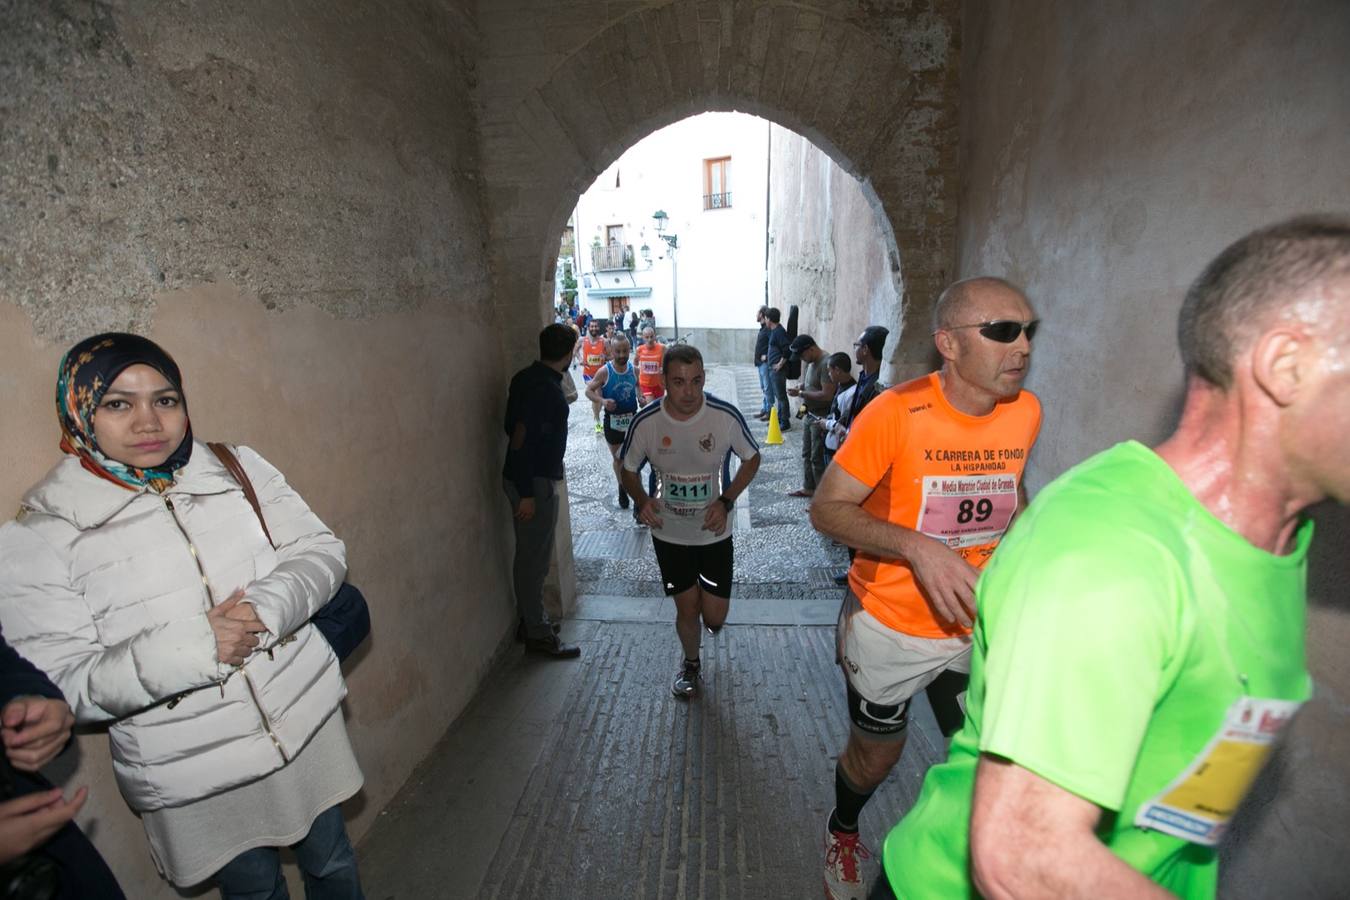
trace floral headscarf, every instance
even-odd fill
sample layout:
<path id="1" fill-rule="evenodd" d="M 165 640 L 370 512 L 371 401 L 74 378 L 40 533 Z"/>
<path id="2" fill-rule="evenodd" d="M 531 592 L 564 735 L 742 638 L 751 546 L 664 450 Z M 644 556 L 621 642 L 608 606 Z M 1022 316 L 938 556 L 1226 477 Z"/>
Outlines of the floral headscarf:
<path id="1" fill-rule="evenodd" d="M 148 487 L 160 493 L 173 483 L 174 472 L 189 461 L 193 443 L 190 422 L 183 440 L 164 463 L 152 469 L 138 469 L 110 459 L 99 448 L 93 428 L 94 415 L 105 393 L 120 374 L 131 365 L 144 364 L 157 370 L 182 394 L 181 372 L 173 359 L 154 342 L 133 334 L 112 332 L 93 336 L 78 343 L 67 352 L 61 362 L 56 392 L 57 410 L 62 432 L 60 447 L 65 452 L 79 457 L 84 468 L 96 475 L 130 490 Z"/>

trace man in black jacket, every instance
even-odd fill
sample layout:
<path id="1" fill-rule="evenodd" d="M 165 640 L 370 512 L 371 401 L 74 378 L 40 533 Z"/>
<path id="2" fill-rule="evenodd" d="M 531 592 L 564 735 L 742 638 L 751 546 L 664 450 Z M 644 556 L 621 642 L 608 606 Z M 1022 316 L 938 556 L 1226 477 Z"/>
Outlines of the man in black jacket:
<path id="1" fill-rule="evenodd" d="M 513 581 L 526 650 L 562 659 L 580 656 L 580 647 L 561 643 L 542 605 L 542 589 L 552 555 L 559 505 L 557 486 L 564 477 L 564 458 L 568 431 L 568 403 L 562 387 L 563 372 L 569 367 L 577 333 L 564 325 L 547 325 L 539 335 L 540 359 L 515 374 L 510 383 L 505 423 L 509 444 L 503 472 L 503 486 L 512 507 L 516 543 L 513 567 Z"/>
<path id="2" fill-rule="evenodd" d="M 768 361 L 768 349 L 771 326 L 767 318 L 768 306 L 760 306 L 755 319 L 759 325 L 759 330 L 757 335 L 753 361 L 758 373 L 763 397 L 761 412 L 756 417 L 760 420 L 767 420 L 774 400 L 773 384 Z"/>
<path id="3" fill-rule="evenodd" d="M 0 740 L 4 745 L 5 761 L 0 767 L 0 794 L 8 798 L 0 803 L 0 865 L 9 864 L 28 853 L 29 867 L 53 863 L 60 886 L 59 898 L 125 898 L 115 878 L 96 849 L 72 821 L 87 798 L 88 789 L 81 786 L 69 800 L 37 771 L 62 751 L 69 741 L 74 718 L 60 690 L 40 671 L 0 638 Z M 0 871 L 0 892 L 6 891 L 14 874 Z"/>
<path id="4" fill-rule="evenodd" d="M 787 388 L 787 366 L 790 354 L 790 340 L 785 329 L 781 324 L 781 311 L 771 306 L 766 312 L 771 328 L 768 340 L 767 362 L 770 367 L 780 429 L 784 432 L 791 430 L 791 422 Z"/>

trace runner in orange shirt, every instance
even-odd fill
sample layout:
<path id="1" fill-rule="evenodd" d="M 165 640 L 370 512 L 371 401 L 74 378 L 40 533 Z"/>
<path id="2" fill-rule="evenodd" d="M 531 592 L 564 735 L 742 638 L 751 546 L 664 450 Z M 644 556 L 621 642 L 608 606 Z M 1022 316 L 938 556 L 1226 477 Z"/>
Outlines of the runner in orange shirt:
<path id="1" fill-rule="evenodd" d="M 653 400 L 661 398 L 665 393 L 662 378 L 662 369 L 665 347 L 656 341 L 654 328 L 648 327 L 642 331 L 643 343 L 635 350 L 635 355 L 639 374 L 639 387 L 641 395 L 641 403 L 645 405 Z"/>
<path id="2" fill-rule="evenodd" d="M 1026 499 L 1021 475 L 1040 426 L 1040 401 L 1021 387 L 1028 367 L 1036 321 L 1025 295 L 999 278 L 977 278 L 956 283 L 943 292 L 934 311 L 934 340 L 944 362 L 941 370 L 884 391 L 858 417 L 816 491 L 811 510 L 812 524 L 824 534 L 857 549 L 838 626 L 837 647 L 845 676 L 851 725 L 849 740 L 836 766 L 836 804 L 826 828 L 824 877 L 827 898 L 864 898 L 858 860 L 870 855 L 859 841 L 858 818 L 865 803 L 898 761 L 905 743 L 909 699 L 926 688 L 944 734 L 951 736 L 963 722 L 957 701 L 968 679 L 975 579 Z"/>
<path id="3" fill-rule="evenodd" d="M 579 342 L 578 351 L 583 373 L 583 382 L 588 385 L 599 369 L 604 366 L 610 357 L 609 344 L 602 335 L 600 322 L 592 317 L 588 326 L 588 335 Z M 604 433 L 600 417 L 600 404 L 592 399 L 594 426 L 596 434 Z"/>

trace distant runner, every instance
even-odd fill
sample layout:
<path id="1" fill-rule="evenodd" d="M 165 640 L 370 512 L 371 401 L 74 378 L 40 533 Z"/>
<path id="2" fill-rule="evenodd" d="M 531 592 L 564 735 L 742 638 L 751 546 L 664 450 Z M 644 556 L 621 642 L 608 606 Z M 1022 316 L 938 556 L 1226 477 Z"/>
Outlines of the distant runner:
<path id="1" fill-rule="evenodd" d="M 609 358 L 609 346 L 601 331 L 601 323 L 597 320 L 591 319 L 588 326 L 588 334 L 579 344 L 578 351 L 582 364 L 583 382 L 588 384 Z M 600 404 L 592 398 L 592 404 L 595 433 L 602 433 L 603 429 L 600 417 Z"/>
<path id="2" fill-rule="evenodd" d="M 628 338 L 621 334 L 611 342 L 613 359 L 599 370 L 586 388 L 587 397 L 594 403 L 599 402 L 603 409 L 603 431 L 612 456 L 612 463 L 618 485 L 618 505 L 624 509 L 629 508 L 629 496 L 624 489 L 620 475 L 619 453 L 638 406 L 638 376 L 629 361 L 630 348 Z"/>

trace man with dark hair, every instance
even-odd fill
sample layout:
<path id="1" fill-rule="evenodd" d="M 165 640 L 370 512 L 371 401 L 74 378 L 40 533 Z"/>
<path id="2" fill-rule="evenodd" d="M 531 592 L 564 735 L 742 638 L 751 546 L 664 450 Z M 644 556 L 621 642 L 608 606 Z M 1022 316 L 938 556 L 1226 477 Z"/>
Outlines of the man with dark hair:
<path id="1" fill-rule="evenodd" d="M 1304 648 L 1307 556 L 1312 529 L 1301 511 L 1324 498 L 1350 502 L 1350 367 L 1350 219 L 1304 218 L 1251 233 L 1218 255 L 1192 286 L 1181 309 L 1179 334 L 1187 389 L 1177 430 L 1154 450 L 1129 440 L 1076 466 L 1045 489 L 980 580 L 967 723 L 955 738 L 948 761 L 930 770 L 916 806 L 884 842 L 883 866 L 896 895 L 907 898 L 1059 896 L 1212 898 L 1218 877 L 1217 844 L 1280 733 L 1310 691 Z"/>
<path id="2" fill-rule="evenodd" d="M 559 658 L 579 657 L 580 647 L 561 643 L 542 603 L 542 591 L 552 555 L 559 503 L 556 485 L 565 477 L 563 460 L 567 443 L 568 405 L 562 386 L 563 372 L 569 367 L 577 334 L 567 326 L 551 324 L 539 334 L 540 359 L 515 374 L 510 383 L 504 427 L 509 439 L 502 484 L 511 504 L 516 541 L 513 566 L 513 581 L 526 650 Z"/>
<path id="3" fill-rule="evenodd" d="M 760 420 L 767 420 L 774 400 L 774 390 L 768 362 L 768 349 L 771 324 L 767 319 L 768 306 L 761 306 L 756 315 L 756 321 L 759 327 L 753 357 L 758 374 L 763 398 L 761 412 L 756 416 Z"/>
<path id="4" fill-rule="evenodd" d="M 790 343 L 791 361 L 799 360 L 806 364 L 803 370 L 800 387 L 789 388 L 789 396 L 802 397 L 807 420 L 802 437 L 803 482 L 802 489 L 789 492 L 789 496 L 808 497 L 813 495 L 825 468 L 823 435 L 813 424 L 826 417 L 835 394 L 835 384 L 825 374 L 825 353 L 810 335 L 800 334 Z"/>
<path id="5" fill-rule="evenodd" d="M 859 374 L 846 404 L 842 405 L 834 427 L 836 453 L 846 439 L 849 427 L 867 405 L 881 393 L 883 386 L 879 378 L 879 372 L 889 331 L 884 326 L 872 325 L 865 328 L 853 345 L 855 353 L 855 361 L 859 367 Z M 842 587 L 848 583 L 848 573 L 846 569 L 833 577 L 834 583 Z M 849 551 L 850 565 L 857 552 L 850 546 Z"/>
<path id="6" fill-rule="evenodd" d="M 837 352 L 828 356 L 827 367 L 827 374 L 836 389 L 826 418 L 815 423 L 817 431 L 821 434 L 824 445 L 825 461 L 827 468 L 847 432 L 848 419 L 847 414 L 850 409 L 852 397 L 857 384 L 851 373 L 852 360 L 848 353 Z"/>
<path id="7" fill-rule="evenodd" d="M 908 704 L 915 693 L 927 691 L 944 734 L 953 734 L 962 721 L 957 697 L 964 689 L 969 657 L 974 582 L 1019 509 L 1026 505 L 1021 475 L 1040 426 L 1040 401 L 1023 387 L 1036 323 L 1026 296 L 999 279 L 975 278 L 949 286 L 937 303 L 957 310 L 933 336 L 943 360 L 942 369 L 882 392 L 859 414 L 817 490 L 811 509 L 812 524 L 821 532 L 855 549 L 836 639 L 852 728 L 836 767 L 835 804 L 825 831 L 824 892 L 833 900 L 861 898 L 863 889 L 858 860 L 868 855 L 860 843 L 858 820 L 863 806 L 899 760 L 906 741 Z M 883 336 L 870 328 L 858 342 L 870 361 Z"/>
<path id="8" fill-rule="evenodd" d="M 688 698 L 697 693 L 701 677 L 700 645 L 703 626 L 715 635 L 727 618 L 733 580 L 732 507 L 760 468 L 759 449 L 737 407 L 704 392 L 704 368 L 701 353 L 689 344 L 672 346 L 663 358 L 665 391 L 661 399 L 644 407 L 634 418 L 621 451 L 623 487 L 632 498 L 641 521 L 649 527 L 665 593 L 675 599 L 676 629 L 684 659 L 671 688 L 676 697 Z M 657 473 L 659 488 L 655 495 L 643 490 L 637 472 L 648 461 Z M 729 478 L 725 460 L 734 452 L 742 462 L 734 478 Z"/>
<path id="9" fill-rule="evenodd" d="M 770 325 L 767 361 L 770 370 L 780 430 L 784 432 L 791 430 L 791 424 L 787 385 L 787 366 L 790 354 L 790 342 L 786 330 L 781 323 L 781 311 L 770 306 L 765 313 Z"/>
<path id="10" fill-rule="evenodd" d="M 884 346 L 889 334 L 888 328 L 878 325 L 871 325 L 866 327 L 854 343 L 855 361 L 860 369 L 857 379 L 857 386 L 852 399 L 848 417 L 850 422 L 856 419 L 866 405 L 880 393 L 883 386 L 879 379 L 880 366 L 884 357 Z"/>

